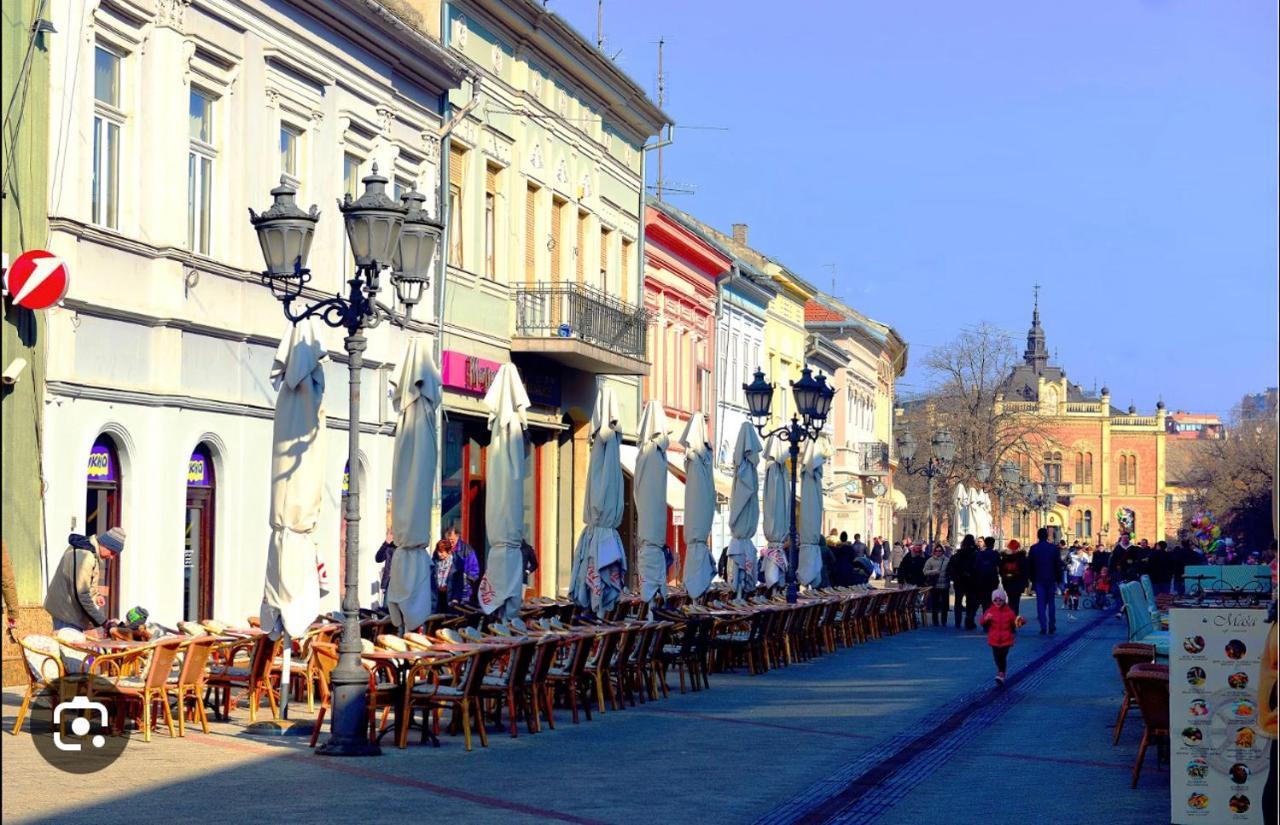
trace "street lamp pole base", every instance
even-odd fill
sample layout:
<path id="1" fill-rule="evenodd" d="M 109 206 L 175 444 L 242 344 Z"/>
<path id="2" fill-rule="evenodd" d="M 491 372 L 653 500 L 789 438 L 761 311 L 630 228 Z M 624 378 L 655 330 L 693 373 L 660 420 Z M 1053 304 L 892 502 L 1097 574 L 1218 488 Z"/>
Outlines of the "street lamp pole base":
<path id="1" fill-rule="evenodd" d="M 795 582 L 791 582 L 787 584 L 786 591 L 786 601 L 790 604 L 795 604 L 798 600 L 798 584 Z"/>
<path id="2" fill-rule="evenodd" d="M 343 740 L 333 737 L 315 749 L 315 754 L 323 756 L 356 757 L 380 756 L 381 748 L 376 744 L 370 743 L 367 738 L 361 737 L 354 740 Z"/>

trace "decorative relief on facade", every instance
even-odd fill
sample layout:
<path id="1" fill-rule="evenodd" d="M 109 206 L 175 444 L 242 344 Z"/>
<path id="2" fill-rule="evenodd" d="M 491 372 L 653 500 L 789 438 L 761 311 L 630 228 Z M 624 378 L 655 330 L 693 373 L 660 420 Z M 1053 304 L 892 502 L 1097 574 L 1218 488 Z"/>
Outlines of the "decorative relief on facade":
<path id="1" fill-rule="evenodd" d="M 581 177 L 579 185 L 579 199 L 587 199 L 593 194 L 591 184 L 591 178 L 589 173 L 584 173 Z"/>
<path id="2" fill-rule="evenodd" d="M 543 79 L 541 74 L 536 67 L 530 66 L 529 70 L 530 74 L 530 89 L 535 96 L 541 96 L 543 89 Z"/>
<path id="3" fill-rule="evenodd" d="M 542 169 L 544 164 L 541 142 L 534 142 L 530 151 L 529 164 L 533 169 Z"/>
<path id="4" fill-rule="evenodd" d="M 396 118 L 396 112 L 391 106 L 384 104 L 376 108 L 376 115 L 378 119 L 378 127 L 381 134 L 385 137 L 390 137 L 392 128 Z"/>
<path id="5" fill-rule="evenodd" d="M 567 161 L 562 157 L 557 164 L 555 171 L 555 180 L 562 185 L 567 185 L 569 181 L 567 169 Z"/>
<path id="6" fill-rule="evenodd" d="M 311 129 L 319 129 L 323 121 L 324 113 L 319 110 L 311 110 L 308 114 L 311 124 Z"/>
<path id="7" fill-rule="evenodd" d="M 186 10 L 192 0 L 156 0 L 156 9 L 155 26 L 163 28 L 169 28 L 179 32 L 184 32 L 184 20 Z"/>
<path id="8" fill-rule="evenodd" d="M 425 130 L 420 133 L 420 138 L 426 161 L 433 165 L 437 164 L 439 159 L 439 136 L 433 131 L 429 130 Z"/>
<path id="9" fill-rule="evenodd" d="M 278 89 L 271 87 L 267 87 L 264 91 L 265 101 L 268 108 L 278 108 L 279 104 L 280 91 Z"/>
<path id="10" fill-rule="evenodd" d="M 504 67 L 504 56 L 503 51 L 499 45 L 495 43 L 491 47 L 491 67 L 495 74 L 501 75 Z"/>
<path id="11" fill-rule="evenodd" d="M 567 117 L 569 112 L 569 103 L 567 93 L 562 89 L 557 89 L 557 111 L 561 117 Z"/>
<path id="12" fill-rule="evenodd" d="M 453 37 L 459 49 L 465 50 L 467 46 L 469 37 L 469 32 L 467 22 L 465 16 L 459 16 L 454 18 L 454 32 Z"/>

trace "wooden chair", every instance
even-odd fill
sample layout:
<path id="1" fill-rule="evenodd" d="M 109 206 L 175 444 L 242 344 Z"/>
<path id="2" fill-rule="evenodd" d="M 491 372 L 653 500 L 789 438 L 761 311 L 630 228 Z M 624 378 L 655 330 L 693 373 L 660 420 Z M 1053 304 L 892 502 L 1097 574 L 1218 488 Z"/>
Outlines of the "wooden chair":
<path id="1" fill-rule="evenodd" d="M 548 678 L 550 670 L 555 661 L 556 651 L 560 642 L 557 637 L 547 637 L 536 641 L 532 663 L 526 674 L 525 688 L 528 694 L 530 712 L 526 717 L 532 734 L 541 731 L 541 713 L 546 712 L 549 727 L 554 730 L 554 717 L 552 697 L 548 685 Z"/>
<path id="2" fill-rule="evenodd" d="M 537 643 L 536 640 L 529 640 L 512 646 L 507 652 L 507 661 L 505 671 L 499 675 L 483 675 L 479 690 L 481 699 L 494 699 L 497 720 L 501 718 L 501 707 L 504 702 L 508 712 L 510 735 L 513 739 L 518 737 L 518 710 L 524 708 L 527 720 L 531 718 L 526 700 L 528 696 L 526 689 L 527 676 L 532 663 Z M 483 714 L 483 704 L 478 709 L 479 713 Z"/>
<path id="3" fill-rule="evenodd" d="M 176 736 L 168 699 L 167 683 L 176 657 L 184 640 L 179 637 L 166 637 L 140 648 L 95 657 L 89 668 L 89 675 L 112 683 L 110 690 L 95 687 L 96 681 L 90 681 L 90 697 L 114 705 L 114 717 L 122 727 L 124 718 L 133 716 L 132 710 L 137 707 L 144 742 L 150 742 L 153 719 L 153 704 L 159 702 L 170 737 Z M 123 663 L 149 654 L 149 661 L 144 674 L 141 678 L 120 675 Z"/>
<path id="4" fill-rule="evenodd" d="M 1113 648 L 1112 654 L 1119 669 L 1123 690 L 1120 710 L 1114 727 L 1113 746 L 1118 743 L 1128 711 L 1136 704 L 1136 698 L 1133 694 L 1127 678 L 1131 668 L 1136 665 L 1154 662 L 1156 651 L 1154 645 L 1130 642 L 1117 644 Z"/>
<path id="5" fill-rule="evenodd" d="M 166 703 L 169 695 L 173 695 L 178 711 L 178 736 L 185 736 L 186 704 L 188 700 L 193 702 L 193 721 L 198 721 L 204 733 L 208 733 L 208 723 L 204 700 L 205 685 L 208 674 L 207 666 L 216 638 L 208 635 L 202 635 L 190 639 L 182 644 L 182 661 L 178 674 L 165 682 Z"/>
<path id="6" fill-rule="evenodd" d="M 61 653 L 61 647 L 57 640 L 46 635 L 29 634 L 17 640 L 22 654 L 22 659 L 28 682 L 11 734 L 18 735 L 32 700 L 37 694 L 52 691 L 56 686 L 61 689 L 58 701 L 65 701 L 73 687 L 64 681 L 66 672 Z"/>
<path id="7" fill-rule="evenodd" d="M 618 707 L 611 680 L 611 674 L 615 653 L 625 631 L 617 628 L 610 628 L 601 631 L 596 638 L 595 649 L 587 661 L 584 671 L 594 683 L 599 712 L 603 714 L 606 710 L 605 699 L 607 693 L 615 711 Z"/>
<path id="8" fill-rule="evenodd" d="M 1130 669 L 1126 680 L 1142 715 L 1144 730 L 1132 774 L 1131 788 L 1136 788 L 1147 749 L 1152 740 L 1167 741 L 1169 734 L 1169 666 L 1156 664 L 1137 664 Z M 1158 765 L 1160 760 L 1158 744 Z"/>
<path id="9" fill-rule="evenodd" d="M 228 719 L 233 704 L 238 705 L 239 699 L 232 701 L 232 690 L 243 687 L 244 692 L 239 698 L 249 700 L 250 722 L 255 722 L 262 695 L 266 695 L 273 719 L 278 718 L 278 707 L 275 690 L 270 681 L 274 654 L 279 642 L 270 638 L 268 634 L 259 633 L 254 636 L 236 641 L 216 651 L 217 661 L 211 668 L 206 681 L 206 686 L 216 693 L 221 692 L 223 703 L 223 720 Z"/>
<path id="10" fill-rule="evenodd" d="M 402 749 L 406 747 L 412 712 L 415 707 L 422 707 L 428 716 L 435 715 L 445 708 L 453 708 L 455 725 L 460 725 L 464 736 L 466 751 L 471 752 L 471 727 L 473 714 L 482 747 L 487 747 L 487 737 L 480 708 L 482 682 L 492 657 L 497 651 L 484 648 L 460 656 L 436 662 L 418 662 L 410 670 L 406 678 L 402 695 L 401 716 L 398 745 Z M 463 673 L 456 685 L 441 684 L 439 677 L 441 667 L 465 666 Z M 424 719 L 423 736 L 425 741 L 430 720 Z"/>
<path id="11" fill-rule="evenodd" d="M 591 653 L 593 637 L 585 635 L 577 635 L 563 642 L 559 649 L 560 662 L 552 665 L 547 676 L 548 685 L 553 689 L 558 686 L 563 688 L 572 713 L 572 722 L 578 724 L 578 707 L 580 698 L 588 721 L 592 720 L 590 703 L 591 681 L 585 674 L 586 662 Z"/>

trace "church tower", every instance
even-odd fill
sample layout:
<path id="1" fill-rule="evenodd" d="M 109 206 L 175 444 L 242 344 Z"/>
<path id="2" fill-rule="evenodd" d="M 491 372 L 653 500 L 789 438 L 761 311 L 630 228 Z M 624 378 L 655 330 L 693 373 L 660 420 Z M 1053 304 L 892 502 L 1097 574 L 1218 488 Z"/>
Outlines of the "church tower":
<path id="1" fill-rule="evenodd" d="M 1037 375 L 1042 374 L 1048 362 L 1048 355 L 1044 331 L 1041 325 L 1038 307 L 1038 295 L 1039 287 L 1038 284 L 1035 288 L 1035 298 L 1032 323 L 1027 335 L 1027 347 L 1024 353 L 1024 360 L 1027 365 L 1032 367 Z"/>

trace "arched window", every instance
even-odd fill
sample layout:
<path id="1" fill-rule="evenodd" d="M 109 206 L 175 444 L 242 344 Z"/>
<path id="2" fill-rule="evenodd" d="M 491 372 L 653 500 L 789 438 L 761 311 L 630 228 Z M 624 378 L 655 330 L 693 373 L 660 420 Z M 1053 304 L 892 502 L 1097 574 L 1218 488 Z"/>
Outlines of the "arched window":
<path id="1" fill-rule="evenodd" d="M 1085 483 L 1084 456 L 1083 452 L 1077 452 L 1075 456 L 1075 474 L 1074 481 L 1076 485 L 1082 487 Z"/>
<path id="2" fill-rule="evenodd" d="M 1085 510 L 1083 516 L 1083 524 L 1084 536 L 1087 538 L 1093 536 L 1093 519 L 1091 510 Z"/>
<path id="3" fill-rule="evenodd" d="M 1128 474 L 1129 488 L 1128 492 L 1132 494 L 1137 492 L 1138 481 L 1137 460 L 1136 455 L 1130 454 L 1128 457 Z"/>
<path id="4" fill-rule="evenodd" d="M 1057 484 L 1061 482 L 1062 476 L 1062 452 L 1045 452 L 1043 456 L 1044 468 L 1044 480 Z"/>
<path id="5" fill-rule="evenodd" d="M 1124 454 L 1120 454 L 1117 458 L 1117 474 L 1118 488 L 1120 492 L 1125 492 L 1128 487 L 1128 466 L 1127 458 Z"/>
<path id="6" fill-rule="evenodd" d="M 123 469 L 119 460 L 118 446 L 112 437 L 104 433 L 97 438 L 91 447 L 86 470 L 87 488 L 84 527 L 84 535 L 94 536 L 121 525 L 121 509 L 123 486 Z M 119 616 L 120 561 L 122 556 L 101 561 L 100 590 L 106 600 L 106 608 L 109 616 Z"/>
<path id="7" fill-rule="evenodd" d="M 1073 534 L 1078 539 L 1085 536 L 1083 518 L 1083 514 L 1081 510 L 1076 510 L 1074 514 L 1073 525 Z"/>
<path id="8" fill-rule="evenodd" d="M 1093 458 L 1091 452 L 1086 452 L 1084 456 L 1084 471 L 1083 484 L 1085 490 L 1091 490 L 1093 478 Z"/>

